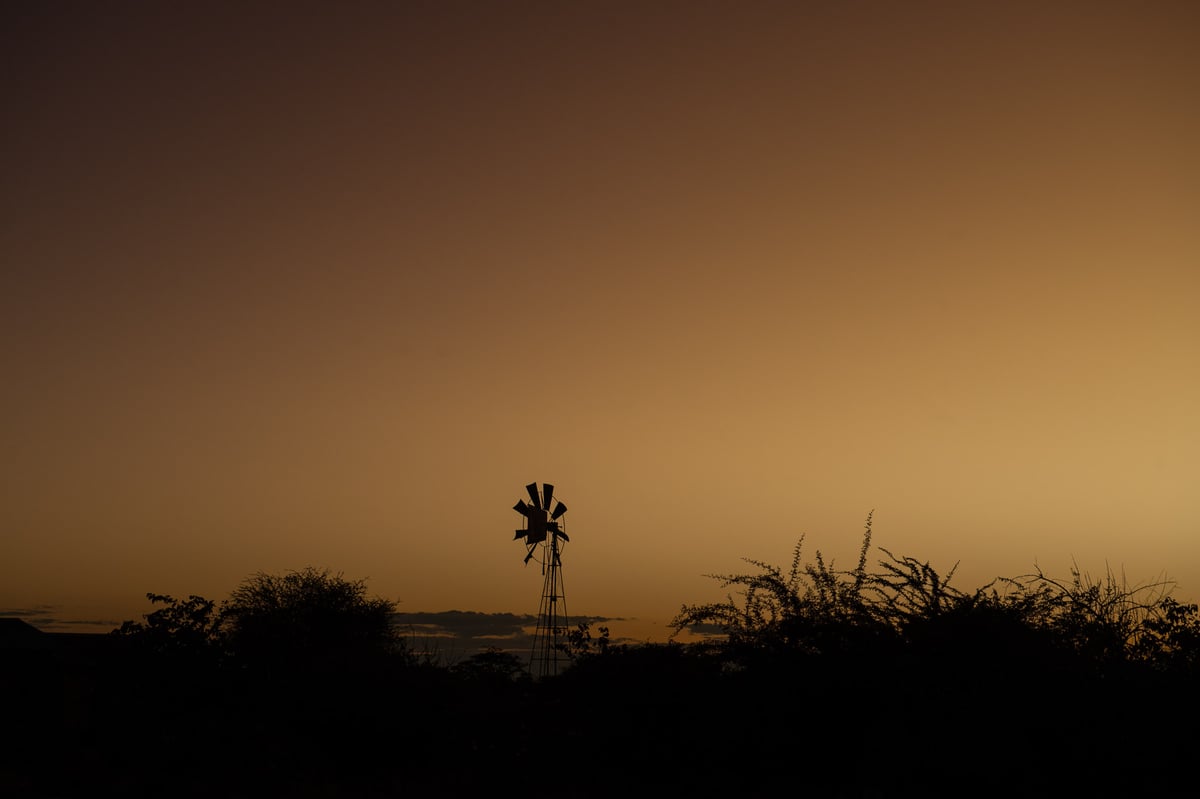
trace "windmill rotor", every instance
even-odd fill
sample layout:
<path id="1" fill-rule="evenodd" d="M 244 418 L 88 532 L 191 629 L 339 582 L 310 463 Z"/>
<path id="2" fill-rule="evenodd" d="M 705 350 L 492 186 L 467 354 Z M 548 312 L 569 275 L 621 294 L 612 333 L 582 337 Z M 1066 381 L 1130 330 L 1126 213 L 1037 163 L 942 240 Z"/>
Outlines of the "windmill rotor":
<path id="1" fill-rule="evenodd" d="M 525 487 L 533 504 L 526 503 L 522 498 L 512 508 L 525 518 L 525 527 L 515 531 L 514 540 L 523 539 L 528 549 L 524 562 L 528 563 L 534 556 L 537 546 L 546 542 L 549 536 L 552 545 L 556 546 L 559 540 L 566 542 L 570 540 L 560 520 L 567 510 L 567 506 L 562 502 L 553 500 L 554 485 L 545 482 L 540 493 L 536 483 L 531 483 Z M 552 502 L 554 506 L 551 511 Z"/>

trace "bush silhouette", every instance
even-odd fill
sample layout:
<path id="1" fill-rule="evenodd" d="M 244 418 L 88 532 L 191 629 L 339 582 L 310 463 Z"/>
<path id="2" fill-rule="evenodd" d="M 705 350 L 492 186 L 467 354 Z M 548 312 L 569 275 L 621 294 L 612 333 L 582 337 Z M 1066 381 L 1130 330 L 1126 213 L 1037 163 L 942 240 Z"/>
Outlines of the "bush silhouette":
<path id="1" fill-rule="evenodd" d="M 951 586 L 954 568 L 943 574 L 926 562 L 882 549 L 875 569 L 867 569 L 872 520 L 868 517 L 858 564 L 840 571 L 817 552 L 812 563 L 803 562 L 801 537 L 788 570 L 752 559 L 750 572 L 712 576 L 738 591 L 720 602 L 684 606 L 672 622 L 677 630 L 714 628 L 723 634 L 697 646 L 722 663 L 723 678 L 709 682 L 714 697 L 733 697 L 749 710 L 713 718 L 740 731 L 738 742 L 718 749 L 757 765 L 756 785 L 786 783 L 789 774 L 771 766 L 801 749 L 817 762 L 838 760 L 870 739 L 871 773 L 805 780 L 828 795 L 881 795 L 919 791 L 936 795 L 960 795 L 960 785 L 1003 773 L 1009 776 L 994 791 L 1075 791 L 1086 786 L 1112 791 L 1168 787 L 1191 774 L 1183 765 L 1197 735 L 1155 735 L 1144 732 L 1151 707 L 1174 707 L 1183 718 L 1197 709 L 1196 665 L 1200 654 L 1200 618 L 1196 606 L 1175 602 L 1165 581 L 1131 585 L 1109 572 L 1097 580 L 1073 567 L 1069 580 L 1057 580 L 1041 572 L 996 580 L 970 593 Z M 1113 772 L 1116 762 L 1148 764 L 1133 771 Z M 804 727 L 787 732 L 789 720 L 802 719 Z"/>
<path id="2" fill-rule="evenodd" d="M 728 658 L 743 658 L 752 653 L 803 653 L 828 655 L 902 647 L 910 651 L 938 642 L 963 647 L 990 644 L 1002 656 L 1000 641 L 1009 642 L 1005 650 L 1054 647 L 1098 668 L 1131 663 L 1148 664 L 1168 658 L 1178 668 L 1189 662 L 1187 653 L 1200 641 L 1200 617 L 1195 606 L 1180 604 L 1170 597 L 1172 585 L 1165 580 L 1133 585 L 1109 572 L 1099 580 L 1073 567 L 1069 581 L 1054 580 L 1039 569 L 1028 575 L 998 578 L 969 594 L 950 585 L 957 563 L 944 576 L 927 562 L 883 549 L 876 571 L 867 569 L 872 517 L 868 515 L 858 563 L 852 570 L 838 570 L 817 551 L 812 563 L 803 563 L 801 537 L 787 573 L 777 566 L 747 559 L 757 572 L 709 576 L 740 590 L 722 602 L 683 606 L 671 623 L 677 633 L 689 627 L 713 626 L 723 634 L 719 643 L 708 645 Z"/>
<path id="3" fill-rule="evenodd" d="M 1075 569 L 1062 581 L 1038 571 L 965 591 L 953 584 L 954 572 L 874 546 L 869 515 L 856 564 L 844 571 L 818 553 L 806 562 L 800 538 L 786 569 L 750 559 L 748 573 L 717 576 L 732 592 L 724 602 L 682 606 L 675 629 L 704 625 L 723 634 L 697 643 L 631 644 L 581 625 L 568 636 L 569 667 L 556 676 L 533 680 L 518 654 L 492 647 L 450 665 L 412 656 L 391 625 L 392 603 L 368 596 L 364 583 L 313 568 L 281 575 L 254 574 L 222 602 L 148 594 L 154 611 L 116 631 L 113 655 L 59 664 L 38 682 L 47 695 L 69 695 L 55 686 L 72 685 L 70 713 L 38 726 L 66 766 L 38 771 L 0 759 L 0 780 L 45 781 L 39 796 L 92 795 L 100 784 L 126 795 L 388 797 L 417 794 L 474 795 L 516 778 L 552 781 L 562 796 L 608 796 L 624 785 L 637 794 L 772 796 L 785 791 L 835 796 L 1034 794 L 1163 790 L 1192 779 L 1191 758 L 1200 733 L 1170 730 L 1169 717 L 1189 718 L 1199 710 L 1200 610 L 1171 598 L 1167 583 L 1130 584 L 1110 573 L 1097 580 Z"/>
<path id="4" fill-rule="evenodd" d="M 365 583 L 360 580 L 349 580 L 324 570 L 309 567 L 299 571 L 278 575 L 260 572 L 244 580 L 221 606 L 219 622 L 223 644 L 232 657 L 248 665 L 276 670 L 337 668 L 403 653 L 404 643 L 390 622 L 396 606 L 392 601 L 367 595 Z"/>

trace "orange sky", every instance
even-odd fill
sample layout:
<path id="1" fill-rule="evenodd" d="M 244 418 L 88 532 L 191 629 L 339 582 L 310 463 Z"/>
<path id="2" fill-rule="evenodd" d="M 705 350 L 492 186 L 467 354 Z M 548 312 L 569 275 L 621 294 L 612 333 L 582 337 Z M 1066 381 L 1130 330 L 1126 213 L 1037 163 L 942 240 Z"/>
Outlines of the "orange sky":
<path id="1" fill-rule="evenodd" d="M 960 589 L 1041 566 L 1050 574 L 1123 568 L 1131 582 L 1174 577 L 1183 596 L 1200 597 L 1196 492 L 1200 433 L 1200 11 L 1194 3 L 432 3 L 252 4 L 7 4 L 3 11 L 2 337 L 0 611 L 50 606 L 53 618 L 117 621 L 146 612 L 145 591 L 224 597 L 248 573 L 328 566 L 414 611 L 536 612 L 541 581 L 511 537 L 526 482 L 552 482 L 570 508 L 564 577 L 569 611 L 664 622 L 684 604 L 723 596 L 706 573 L 743 571 L 743 557 L 786 565 L 797 537 L 849 567 L 871 508 L 878 545 L 958 570 Z"/>

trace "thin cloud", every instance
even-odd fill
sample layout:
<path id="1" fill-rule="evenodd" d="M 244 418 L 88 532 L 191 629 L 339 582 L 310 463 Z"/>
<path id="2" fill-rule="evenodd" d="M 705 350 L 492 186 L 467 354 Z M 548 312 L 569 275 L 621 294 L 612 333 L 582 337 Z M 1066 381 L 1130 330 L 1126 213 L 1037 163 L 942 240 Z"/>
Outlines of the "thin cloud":
<path id="1" fill-rule="evenodd" d="M 51 605 L 37 605 L 32 607 L 18 608 L 6 608 L 0 609 L 0 617 L 10 617 L 20 618 L 39 628 L 50 626 L 63 623 L 55 616 L 59 606 Z"/>
<path id="2" fill-rule="evenodd" d="M 525 628 L 536 625 L 536 617 L 524 614 L 500 613 L 489 614 L 474 612 L 453 610 L 441 612 L 426 612 L 398 613 L 393 616 L 393 623 L 398 626 L 433 635 L 472 639 L 477 638 L 507 638 L 521 635 Z"/>
<path id="3" fill-rule="evenodd" d="M 120 622 L 104 619 L 90 619 L 62 618 L 58 616 L 59 606 L 53 605 L 38 605 L 32 607 L 0 608 L 0 618 L 20 618 L 38 629 L 48 632 L 91 632 L 99 630 L 107 632 L 120 626 Z"/>
<path id="4" fill-rule="evenodd" d="M 490 613 L 452 610 L 440 612 L 420 612 L 398 613 L 393 615 L 393 624 L 406 633 L 410 648 L 419 654 L 450 661 L 464 658 L 489 648 L 495 648 L 516 653 L 527 653 L 532 646 L 538 618 L 530 614 Z M 568 621 L 572 631 L 582 624 L 590 625 L 595 636 L 595 626 L 621 619 L 601 616 L 571 616 Z M 613 643 L 623 642 L 615 639 Z"/>
<path id="5" fill-rule="evenodd" d="M 41 617 L 45 615 L 47 611 L 42 609 L 8 608 L 4 608 L 0 610 L 0 617 L 9 617 L 32 618 Z"/>

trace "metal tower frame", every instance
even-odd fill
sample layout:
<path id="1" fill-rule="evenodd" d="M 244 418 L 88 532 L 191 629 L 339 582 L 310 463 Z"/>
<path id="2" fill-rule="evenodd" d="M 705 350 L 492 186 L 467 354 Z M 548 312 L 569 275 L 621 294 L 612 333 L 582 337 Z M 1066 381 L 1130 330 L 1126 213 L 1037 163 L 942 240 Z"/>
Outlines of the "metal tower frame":
<path id="1" fill-rule="evenodd" d="M 543 545 L 543 587 L 536 628 L 530 656 L 530 672 L 536 679 L 555 675 L 568 662 L 563 646 L 569 625 L 562 575 L 561 552 L 557 536 L 550 536 Z"/>
<path id="2" fill-rule="evenodd" d="M 528 551 L 523 562 L 528 564 L 540 546 L 542 556 L 540 562 L 543 574 L 543 586 L 529 662 L 530 673 L 536 679 L 556 675 L 567 663 L 569 659 L 564 646 L 569 625 L 562 574 L 562 544 L 569 541 L 563 517 L 568 507 L 560 501 L 554 503 L 554 485 L 545 482 L 540 492 L 535 482 L 526 486 L 532 505 L 520 499 L 513 509 L 525 517 L 525 527 L 516 531 L 515 539 L 523 539 Z"/>

